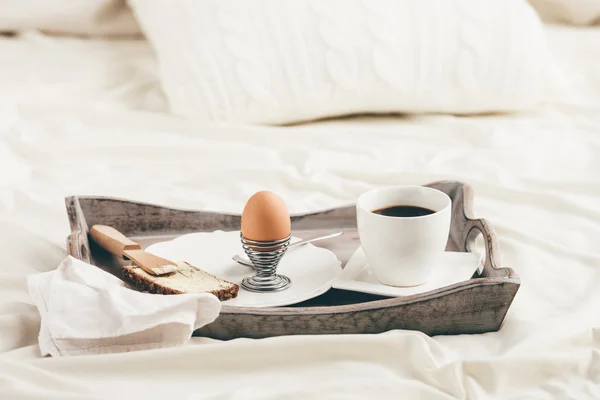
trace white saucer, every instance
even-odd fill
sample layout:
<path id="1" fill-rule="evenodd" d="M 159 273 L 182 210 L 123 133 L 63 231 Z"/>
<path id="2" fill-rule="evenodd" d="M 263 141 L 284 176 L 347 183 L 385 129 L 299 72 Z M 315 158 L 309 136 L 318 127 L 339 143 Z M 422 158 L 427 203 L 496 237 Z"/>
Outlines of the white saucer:
<path id="1" fill-rule="evenodd" d="M 378 281 L 368 264 L 367 259 L 360 246 L 345 266 L 342 273 L 334 280 L 332 287 L 338 289 L 361 292 L 378 295 L 396 297 L 413 295 L 426 292 L 470 279 L 476 270 L 482 268 L 483 260 L 483 255 L 463 252 L 444 252 L 444 267 L 434 273 L 428 281 L 421 285 L 409 287 L 397 287 L 385 285 Z"/>
<path id="2" fill-rule="evenodd" d="M 170 241 L 156 243 L 148 247 L 146 251 L 173 261 L 183 260 L 217 277 L 240 285 L 238 297 L 224 302 L 224 305 L 244 307 L 273 307 L 294 304 L 307 300 L 322 294 L 331 288 L 333 279 L 341 272 L 341 264 L 333 252 L 308 244 L 286 253 L 280 262 L 276 272 L 287 276 L 293 281 L 289 288 L 280 292 L 266 293 L 256 293 L 245 290 L 241 286 L 242 279 L 255 271 L 251 268 L 241 265 L 233 261 L 231 257 L 236 254 L 243 254 L 239 231 L 228 232 L 217 231 L 210 233 L 196 233 L 184 235 Z M 292 242 L 300 240 L 292 237 Z"/>

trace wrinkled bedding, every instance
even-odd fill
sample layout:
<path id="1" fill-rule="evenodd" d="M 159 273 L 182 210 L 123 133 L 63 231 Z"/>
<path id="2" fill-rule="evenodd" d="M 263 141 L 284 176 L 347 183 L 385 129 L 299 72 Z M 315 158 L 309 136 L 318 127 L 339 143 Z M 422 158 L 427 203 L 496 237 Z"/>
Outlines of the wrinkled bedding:
<path id="1" fill-rule="evenodd" d="M 93 41 L 43 36 L 33 32 L 0 41 L 0 207 L 0 398 L 91 399 L 123 397 L 204 399 L 349 398 L 498 398 L 509 399 L 600 398 L 600 188 L 600 30 L 548 27 L 546 33 L 571 90 L 534 110 L 514 114 L 459 117 L 436 115 L 345 118 L 287 127 L 254 127 L 203 124 L 168 115 L 165 99 L 157 80 L 157 65 L 149 45 L 143 41 Z M 499 333 L 430 337 L 414 331 L 394 331 L 379 335 L 303 336 L 223 342 L 195 337 L 184 347 L 110 355 L 42 359 L 37 344 L 39 316 L 26 290 L 26 275 L 54 269 L 65 256 L 65 238 L 69 232 L 63 197 L 75 194 L 114 196 L 178 207 L 239 212 L 249 195 L 263 188 L 282 194 L 291 212 L 305 212 L 350 203 L 362 192 L 378 185 L 428 182 L 443 179 L 465 180 L 475 188 L 475 215 L 489 218 L 498 233 L 503 265 L 512 267 L 522 278 L 522 286 Z"/>

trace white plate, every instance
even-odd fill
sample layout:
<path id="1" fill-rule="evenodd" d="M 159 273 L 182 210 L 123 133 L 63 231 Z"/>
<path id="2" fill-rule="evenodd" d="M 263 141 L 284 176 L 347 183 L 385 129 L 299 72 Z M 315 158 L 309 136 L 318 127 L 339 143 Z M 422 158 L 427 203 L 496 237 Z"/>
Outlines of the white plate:
<path id="1" fill-rule="evenodd" d="M 360 246 L 348 262 L 342 272 L 333 282 L 333 288 L 394 297 L 407 296 L 426 292 L 456 283 L 470 279 L 475 271 L 482 268 L 483 255 L 463 252 L 444 252 L 444 267 L 434 273 L 428 282 L 421 285 L 409 287 L 397 287 L 385 285 L 378 281 L 368 264 L 367 259 Z"/>
<path id="2" fill-rule="evenodd" d="M 277 272 L 287 276 L 293 281 L 289 288 L 280 292 L 266 293 L 258 293 L 247 291 L 241 287 L 241 282 L 244 277 L 253 274 L 253 269 L 234 262 L 231 257 L 236 254 L 243 254 L 239 231 L 228 232 L 217 231 L 210 233 L 196 233 L 184 235 L 170 241 L 157 243 L 148 247 L 146 251 L 173 261 L 183 260 L 203 270 L 220 278 L 240 285 L 238 297 L 227 301 L 223 303 L 230 306 L 251 307 L 272 307 L 288 305 L 298 303 L 320 295 L 330 289 L 334 278 L 341 272 L 341 264 L 333 252 L 308 244 L 286 253 L 280 262 Z M 292 242 L 300 239 L 292 237 Z"/>

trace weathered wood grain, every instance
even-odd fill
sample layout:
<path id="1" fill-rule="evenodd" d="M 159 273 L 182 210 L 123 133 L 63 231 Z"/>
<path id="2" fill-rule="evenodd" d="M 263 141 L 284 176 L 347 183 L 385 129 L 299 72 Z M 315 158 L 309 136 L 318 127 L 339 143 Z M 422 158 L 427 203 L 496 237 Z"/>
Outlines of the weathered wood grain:
<path id="1" fill-rule="evenodd" d="M 409 329 L 418 330 L 430 335 L 445 334 L 478 333 L 498 330 L 520 285 L 520 280 L 512 269 L 499 267 L 497 239 L 491 226 L 485 219 L 475 219 L 472 214 L 473 193 L 469 186 L 459 182 L 444 181 L 426 185 L 446 192 L 453 201 L 452 224 L 446 249 L 453 251 L 470 251 L 478 233 L 483 235 L 486 248 L 486 260 L 482 274 L 470 280 L 418 295 L 396 298 L 389 298 L 340 290 L 331 290 L 322 296 L 291 307 L 267 308 L 243 308 L 224 305 L 221 314 L 215 322 L 199 330 L 195 334 L 222 339 L 241 337 L 262 337 L 296 334 L 376 333 L 394 329 Z M 220 230 L 239 230 L 241 216 L 199 211 L 180 210 L 110 198 L 73 196 L 65 199 L 72 231 L 67 240 L 69 254 L 91 263 L 121 277 L 123 261 L 103 251 L 88 240 L 89 226 L 100 224 L 112 226 L 144 245 L 192 232 Z M 319 229 L 344 228 L 345 234 L 340 237 L 317 244 L 333 251 L 344 265 L 359 245 L 354 204 L 344 207 L 303 215 L 292 216 L 292 228 L 296 236 L 303 237 Z"/>

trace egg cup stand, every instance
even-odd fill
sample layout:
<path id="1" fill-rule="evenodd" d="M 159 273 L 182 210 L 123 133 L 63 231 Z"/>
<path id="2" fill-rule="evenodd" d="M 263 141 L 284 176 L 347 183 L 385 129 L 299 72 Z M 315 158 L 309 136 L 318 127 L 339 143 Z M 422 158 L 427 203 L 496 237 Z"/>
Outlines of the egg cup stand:
<path id="1" fill-rule="evenodd" d="M 242 246 L 246 254 L 254 266 L 255 273 L 242 279 L 241 286 L 245 289 L 254 292 L 275 292 L 287 289 L 291 284 L 291 280 L 287 276 L 275 273 L 279 262 L 285 253 L 290 242 L 291 234 L 283 239 L 275 241 L 257 241 L 246 239 L 241 233 L 240 235 Z"/>
<path id="2" fill-rule="evenodd" d="M 472 191 L 469 185 L 453 181 L 444 181 L 425 185 L 446 192 L 452 200 L 452 222 L 446 249 L 450 251 L 473 251 L 476 237 L 482 234 L 486 255 L 483 271 L 469 280 L 416 295 L 393 298 L 333 289 L 318 297 L 293 306 L 270 308 L 249 308 L 229 306 L 224 302 L 220 315 L 214 322 L 196 331 L 195 335 L 223 339 L 242 337 L 256 338 L 300 334 L 338 334 L 377 333 L 395 329 L 418 330 L 430 335 L 480 333 L 499 330 L 520 285 L 520 279 L 510 267 L 500 267 L 496 235 L 488 221 L 474 218 L 472 214 Z M 102 224 L 114 227 L 144 246 L 192 232 L 221 230 L 228 231 L 240 229 L 240 215 L 188 210 L 181 210 L 111 198 L 79 196 L 66 198 L 66 203 L 71 230 L 67 240 L 68 252 L 74 257 L 95 265 L 121 278 L 123 261 L 103 251 L 88 239 L 88 229 L 95 224 Z M 344 266 L 359 245 L 356 223 L 355 205 L 308 214 L 291 216 L 293 235 L 301 238 L 311 236 L 322 230 L 345 229 L 344 235 L 316 244 L 332 250 Z"/>

